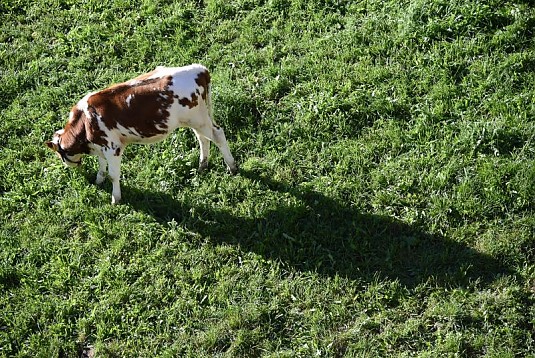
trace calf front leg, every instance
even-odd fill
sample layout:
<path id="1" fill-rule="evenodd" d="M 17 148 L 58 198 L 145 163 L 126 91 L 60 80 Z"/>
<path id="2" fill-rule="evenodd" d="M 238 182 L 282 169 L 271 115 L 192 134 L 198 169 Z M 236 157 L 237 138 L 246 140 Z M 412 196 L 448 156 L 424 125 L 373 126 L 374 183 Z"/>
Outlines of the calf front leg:
<path id="1" fill-rule="evenodd" d="M 118 204 L 121 199 L 120 176 L 121 154 L 117 151 L 106 151 L 105 154 L 108 166 L 108 170 L 109 176 L 112 182 L 112 204 Z"/>

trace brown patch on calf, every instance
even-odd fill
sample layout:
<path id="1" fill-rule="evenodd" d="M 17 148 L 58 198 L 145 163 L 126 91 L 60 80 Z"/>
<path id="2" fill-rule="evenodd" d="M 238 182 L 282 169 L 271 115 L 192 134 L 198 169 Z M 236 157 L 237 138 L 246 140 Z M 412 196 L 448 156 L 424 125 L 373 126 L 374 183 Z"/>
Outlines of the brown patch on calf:
<path id="1" fill-rule="evenodd" d="M 181 98 L 178 100 L 179 104 L 180 104 L 185 107 L 187 106 L 190 110 L 191 109 L 198 105 L 198 96 L 194 93 L 191 94 L 191 99 L 187 98 L 188 97 Z"/>
<path id="2" fill-rule="evenodd" d="M 206 98 L 208 93 L 210 81 L 210 75 L 208 71 L 206 70 L 207 71 L 200 72 L 195 80 L 195 81 L 201 88 L 202 86 L 204 90 L 201 95 L 204 101 Z"/>
<path id="3" fill-rule="evenodd" d="M 195 92 L 191 93 L 191 99 L 186 97 L 179 98 L 178 102 L 183 106 L 191 109 L 198 105 L 198 98 L 199 94 L 205 102 L 207 97 L 210 81 L 210 75 L 207 70 L 199 73 L 196 78 L 195 81 L 197 85 L 203 88 L 202 94 L 198 88 Z M 179 97 L 174 97 L 177 98 Z"/>
<path id="4" fill-rule="evenodd" d="M 92 107 L 98 113 L 106 127 L 110 130 L 117 128 L 117 123 L 128 129 L 132 129 L 144 138 L 162 134 L 166 132 L 169 109 L 173 102 L 173 93 L 169 88 L 172 83 L 172 77 L 170 76 L 160 78 L 148 79 L 151 73 L 135 78 L 141 82 L 132 85 L 127 83 L 118 84 L 101 91 L 89 97 L 87 101 L 89 107 Z M 134 99 L 131 101 L 130 106 L 126 106 L 126 98 L 130 95 L 134 95 Z"/>

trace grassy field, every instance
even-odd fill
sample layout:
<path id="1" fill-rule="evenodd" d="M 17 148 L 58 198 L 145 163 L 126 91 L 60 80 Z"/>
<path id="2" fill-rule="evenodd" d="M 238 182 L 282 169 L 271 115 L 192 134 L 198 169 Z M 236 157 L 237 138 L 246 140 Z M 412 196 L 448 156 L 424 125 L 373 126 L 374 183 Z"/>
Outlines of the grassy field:
<path id="1" fill-rule="evenodd" d="M 213 356 L 236 357 L 393 357 L 535 357 L 535 7 L 528 0 L 361 0 L 204 0 L 190 1 L 130 0 L 1 0 L 0 13 L 0 357 L 76 357 L 94 353 L 98 357 Z M 214 110 L 241 168 L 238 176 L 230 176 L 214 146 L 209 171 L 197 175 L 198 148 L 192 131 L 183 128 L 165 141 L 151 146 L 129 146 L 123 160 L 123 204 L 111 206 L 111 183 L 96 187 L 97 159 L 87 158 L 79 170 L 67 170 L 43 143 L 66 123 L 69 109 L 85 94 L 161 66 L 201 62 L 212 70 Z"/>

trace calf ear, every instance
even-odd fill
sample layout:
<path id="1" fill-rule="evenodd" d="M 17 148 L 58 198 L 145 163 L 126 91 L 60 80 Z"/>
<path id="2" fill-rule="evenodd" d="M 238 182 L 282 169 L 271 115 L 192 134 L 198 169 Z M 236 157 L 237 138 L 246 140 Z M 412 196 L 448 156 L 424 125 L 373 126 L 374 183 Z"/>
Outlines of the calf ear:
<path id="1" fill-rule="evenodd" d="M 58 150 L 58 146 L 57 144 L 50 141 L 46 141 L 48 142 L 44 143 L 48 146 L 47 147 L 54 151 L 57 151 Z"/>

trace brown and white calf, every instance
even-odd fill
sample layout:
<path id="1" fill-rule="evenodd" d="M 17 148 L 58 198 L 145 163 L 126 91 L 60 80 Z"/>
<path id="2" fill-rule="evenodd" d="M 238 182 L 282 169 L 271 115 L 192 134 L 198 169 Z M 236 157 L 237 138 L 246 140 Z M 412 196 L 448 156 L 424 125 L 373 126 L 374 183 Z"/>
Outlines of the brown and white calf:
<path id="1" fill-rule="evenodd" d="M 48 147 L 55 151 L 67 166 L 79 166 L 83 154 L 97 155 L 99 160 L 99 168 L 96 180 L 97 184 L 103 183 L 106 175 L 106 166 L 113 184 L 112 203 L 117 203 L 121 200 L 120 177 L 120 169 L 121 159 L 125 146 L 131 143 L 149 144 L 162 140 L 179 127 L 191 127 L 195 133 L 200 146 L 200 159 L 199 170 L 205 169 L 208 164 L 210 141 L 214 142 L 220 150 L 231 173 L 237 173 L 237 167 L 228 145 L 223 129 L 213 121 L 210 99 L 210 75 L 208 70 L 201 65 L 196 64 L 183 67 L 158 67 L 154 70 L 123 83 L 114 85 L 104 90 L 88 94 L 73 107 L 65 128 L 57 131 L 54 135 L 53 140 L 46 143 Z"/>

